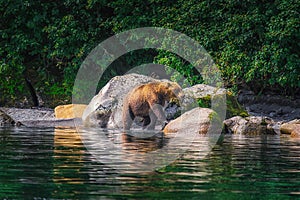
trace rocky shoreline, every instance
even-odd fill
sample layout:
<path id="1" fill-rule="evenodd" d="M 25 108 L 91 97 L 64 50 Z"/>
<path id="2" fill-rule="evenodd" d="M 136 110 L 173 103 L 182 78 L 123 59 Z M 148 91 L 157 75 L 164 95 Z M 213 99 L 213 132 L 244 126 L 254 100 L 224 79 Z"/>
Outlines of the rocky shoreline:
<path id="1" fill-rule="evenodd" d="M 300 119 L 300 97 L 290 98 L 292 97 L 287 97 L 276 94 L 265 94 L 258 96 L 254 94 L 254 93 L 250 91 L 242 90 L 238 95 L 237 99 L 240 104 L 244 106 L 248 113 L 253 116 L 263 116 L 271 118 L 278 123 L 280 121 L 285 122 L 290 121 L 296 119 Z"/>
<path id="2" fill-rule="evenodd" d="M 246 117 L 234 116 L 223 121 L 223 132 L 231 134 L 286 134 L 300 138 L 300 99 L 292 99 L 288 97 L 284 97 L 277 95 L 267 95 L 255 96 L 251 91 L 241 91 L 237 98 L 238 102 L 246 109 L 250 116 Z M 21 125 L 29 127 L 55 127 L 60 126 L 75 127 L 75 126 L 83 123 L 81 117 L 82 116 L 72 116 L 68 118 L 68 116 L 61 118 L 56 118 L 54 109 L 44 108 L 20 109 L 22 108 L 10 108 L 0 107 L 0 125 L 2 126 Z M 113 107 L 109 101 L 108 103 L 106 96 L 113 96 L 110 94 L 102 94 L 100 90 L 97 98 L 93 100 L 85 111 L 88 110 L 88 113 L 83 114 L 85 118 L 93 112 L 98 115 L 92 120 L 103 119 L 108 120 L 106 123 L 111 123 L 108 121 L 113 117 L 115 122 L 119 114 L 114 116 L 110 110 L 109 112 L 105 111 L 104 113 L 109 113 L 109 116 L 102 116 L 99 118 L 99 110 L 97 110 L 100 104 L 101 109 L 104 105 L 110 108 Z M 194 86 L 189 89 L 189 92 L 193 91 L 193 95 L 197 94 L 199 98 L 206 98 L 204 94 L 211 96 L 211 92 L 212 88 L 199 84 L 198 86 Z M 108 83 L 110 88 L 117 88 L 121 78 L 119 77 Z M 204 126 L 197 124 L 200 133 L 207 129 L 209 124 L 206 121 Z M 146 80 L 144 77 L 136 79 L 135 74 L 134 77 L 125 77 L 124 80 Z M 130 86 L 138 84 L 138 82 L 133 82 Z M 65 110 L 63 108 L 61 112 L 71 112 Z M 73 111 L 72 106 L 67 107 Z M 117 89 L 113 89 L 113 93 L 115 93 Z M 86 108 L 81 105 L 81 109 Z M 152 81 L 152 78 L 147 78 L 151 81 Z M 103 115 L 103 109 L 100 113 Z M 95 108 L 95 101 L 97 105 Z M 97 121 L 92 123 L 98 123 Z"/>

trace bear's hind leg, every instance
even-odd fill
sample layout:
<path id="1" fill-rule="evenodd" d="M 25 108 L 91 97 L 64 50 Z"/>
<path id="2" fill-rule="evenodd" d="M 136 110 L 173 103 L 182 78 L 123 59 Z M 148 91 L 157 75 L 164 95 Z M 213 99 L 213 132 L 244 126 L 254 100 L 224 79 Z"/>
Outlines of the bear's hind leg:
<path id="1" fill-rule="evenodd" d="M 123 123 L 123 129 L 126 130 L 130 130 L 132 124 L 135 117 L 130 108 L 129 107 L 127 108 L 124 109 L 123 107 L 122 119 Z"/>

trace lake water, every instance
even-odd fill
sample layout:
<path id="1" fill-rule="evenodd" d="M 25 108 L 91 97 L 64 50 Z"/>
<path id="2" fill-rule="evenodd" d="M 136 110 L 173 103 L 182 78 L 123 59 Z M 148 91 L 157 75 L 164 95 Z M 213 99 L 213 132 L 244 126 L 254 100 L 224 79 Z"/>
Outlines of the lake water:
<path id="1" fill-rule="evenodd" d="M 93 132 L 89 134 L 96 136 L 100 134 L 107 135 L 108 140 L 112 141 L 116 138 L 122 138 L 115 143 L 121 148 L 116 150 L 106 149 L 105 140 L 99 147 L 87 139 L 82 143 L 82 136 L 75 129 L 67 128 L 0 128 L 0 199 L 141 199 L 293 199 L 300 198 L 300 140 L 274 135 L 253 136 L 231 135 L 224 135 L 212 149 L 207 148 L 208 141 L 206 136 L 197 138 L 193 144 L 184 143 L 179 145 L 185 149 L 178 158 L 165 167 L 149 172 L 138 169 L 143 165 L 136 165 L 132 163 L 142 163 L 150 153 L 161 149 L 168 144 L 168 138 L 156 135 L 150 138 L 124 138 L 121 132 Z M 94 155 L 91 149 L 101 153 Z M 126 153 L 120 154 L 120 150 Z M 104 163 L 100 163 L 102 158 Z"/>

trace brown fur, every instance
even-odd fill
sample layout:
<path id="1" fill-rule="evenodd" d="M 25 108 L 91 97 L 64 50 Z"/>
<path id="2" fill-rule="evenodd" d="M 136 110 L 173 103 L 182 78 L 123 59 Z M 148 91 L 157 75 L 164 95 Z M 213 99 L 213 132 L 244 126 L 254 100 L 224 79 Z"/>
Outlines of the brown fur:
<path id="1" fill-rule="evenodd" d="M 166 117 L 163 108 L 165 106 L 165 102 L 176 101 L 178 102 L 178 97 L 181 93 L 181 87 L 177 83 L 163 82 L 153 82 L 141 85 L 135 88 L 128 94 L 127 98 L 125 98 L 123 106 L 123 127 L 125 130 L 129 130 L 135 117 L 142 117 L 144 120 L 143 124 L 143 128 L 154 129 L 157 119 L 164 121 L 166 121 Z"/>

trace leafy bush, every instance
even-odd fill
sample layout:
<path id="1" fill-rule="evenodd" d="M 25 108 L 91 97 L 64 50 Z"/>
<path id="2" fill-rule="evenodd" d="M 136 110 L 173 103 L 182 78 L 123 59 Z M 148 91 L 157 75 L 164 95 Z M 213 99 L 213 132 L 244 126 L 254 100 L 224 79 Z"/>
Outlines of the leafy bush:
<path id="1" fill-rule="evenodd" d="M 205 0 L 176 0 L 134 0 L 130 1 L 120 0 L 109 1 L 103 0 L 28 1 L 8 1 L 0 0 L 1 25 L 0 34 L 0 77 L 2 81 L 0 86 L 1 96 L 1 104 L 11 105 L 25 96 L 29 94 L 24 82 L 24 76 L 30 80 L 39 94 L 48 101 L 47 105 L 53 106 L 60 102 L 70 101 L 73 84 L 79 66 L 90 51 L 99 43 L 110 36 L 123 31 L 135 28 L 151 26 L 169 28 L 183 33 L 196 40 L 210 53 L 221 72 L 227 87 L 235 88 L 246 87 L 258 93 L 270 90 L 285 94 L 294 95 L 298 93 L 300 85 L 299 77 L 300 71 L 299 46 L 300 31 L 299 18 L 300 2 L 296 0 L 273 0 L 253 1 L 223 0 L 219 1 Z M 169 52 L 159 50 L 154 53 L 146 54 L 142 51 L 125 56 L 114 63 L 101 82 L 99 88 L 112 76 L 124 73 L 133 66 L 148 62 L 154 62 L 170 66 L 186 76 L 190 84 L 200 83 L 202 79 L 189 63 L 176 55 Z"/>
<path id="2" fill-rule="evenodd" d="M 53 101 L 61 101 L 70 100 L 74 80 L 78 69 L 83 60 L 91 49 L 100 42 L 111 34 L 110 28 L 107 28 L 105 21 L 112 13 L 111 9 L 106 6 L 107 2 L 103 1 L 55 1 L 35 1 L 31 0 L 25 1 L 8 1 L 0 0 L 1 26 L 1 37 L 0 64 L 1 70 L 0 79 L 8 81 L 1 85 L 1 104 L 15 104 L 15 99 L 19 100 L 22 95 L 28 94 L 24 78 L 25 77 L 31 81 L 38 93 L 42 96 L 49 106 L 54 106 Z"/>

